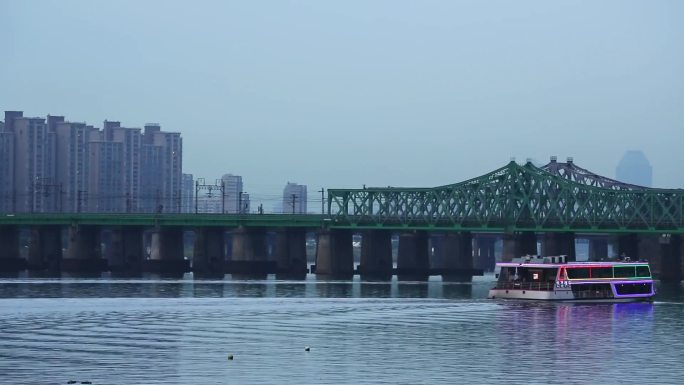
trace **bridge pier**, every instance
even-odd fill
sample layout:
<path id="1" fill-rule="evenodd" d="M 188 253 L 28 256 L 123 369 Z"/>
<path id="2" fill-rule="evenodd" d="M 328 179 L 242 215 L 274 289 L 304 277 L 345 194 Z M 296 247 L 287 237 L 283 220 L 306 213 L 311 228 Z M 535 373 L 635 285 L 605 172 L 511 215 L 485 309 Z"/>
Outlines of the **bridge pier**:
<path id="1" fill-rule="evenodd" d="M 430 273 L 430 265 L 428 249 L 428 237 L 426 232 L 422 231 L 415 231 L 417 232 L 405 233 L 400 234 L 399 239 L 397 262 L 397 280 L 428 280 Z"/>
<path id="2" fill-rule="evenodd" d="M 179 275 L 190 271 L 189 261 L 184 258 L 184 240 L 182 228 L 169 227 L 156 229 L 151 233 L 151 245 L 150 258 L 143 261 L 143 272 L 163 274 Z"/>
<path id="3" fill-rule="evenodd" d="M 575 234 L 571 232 L 565 232 L 559 233 L 553 232 L 544 234 L 544 239 L 542 250 L 542 256 L 552 256 L 567 255 L 567 261 L 575 261 L 576 257 L 575 242 Z"/>
<path id="4" fill-rule="evenodd" d="M 589 253 L 588 257 L 589 261 L 598 261 L 602 259 L 607 259 L 611 256 L 608 255 L 608 238 L 589 238 Z"/>
<path id="5" fill-rule="evenodd" d="M 276 268 L 275 263 L 269 262 L 268 253 L 266 231 L 261 228 L 244 228 L 242 226 L 234 230 L 232 240 L 232 255 L 231 260 L 228 264 L 227 273 L 238 274 L 244 274 L 250 276 L 265 276 L 270 273 L 275 273 Z"/>
<path id="6" fill-rule="evenodd" d="M 202 227 L 195 229 L 195 238 L 193 250 L 192 267 L 193 277 L 223 277 L 225 268 L 225 256 L 224 251 L 225 247 L 224 236 L 224 229 L 220 227 Z"/>
<path id="7" fill-rule="evenodd" d="M 472 246 L 472 234 L 469 232 L 461 232 L 459 233 L 446 233 L 443 238 L 441 244 L 436 248 L 435 253 L 440 255 L 442 263 L 440 267 L 442 271 L 442 281 L 468 281 L 472 280 L 473 261 Z"/>
<path id="8" fill-rule="evenodd" d="M 138 226 L 118 226 L 112 229 L 111 234 L 110 249 L 108 254 L 110 271 L 130 274 L 141 273 L 144 258 L 143 247 L 143 228 Z"/>
<path id="9" fill-rule="evenodd" d="M 522 232 L 518 233 L 503 233 L 502 262 L 509 262 L 514 258 L 518 258 L 527 255 L 537 255 L 537 235 L 533 232 Z"/>
<path id="10" fill-rule="evenodd" d="M 619 235 L 618 238 L 618 257 L 623 258 L 627 257 L 633 260 L 638 260 L 639 256 L 639 239 L 638 234 L 634 233 Z"/>
<path id="11" fill-rule="evenodd" d="M 61 272 L 88 273 L 99 273 L 107 270 L 107 261 L 101 257 L 100 232 L 101 228 L 98 226 L 80 225 L 78 226 L 69 226 L 68 231 L 68 242 L 66 252 L 61 261 Z"/>
<path id="12" fill-rule="evenodd" d="M 391 279 L 393 268 L 391 237 L 392 235 L 390 231 L 382 230 L 372 230 L 362 232 L 361 254 L 359 270 L 362 278 Z"/>
<path id="13" fill-rule="evenodd" d="M 494 271 L 496 263 L 495 250 L 496 239 L 490 236 L 479 235 L 475 237 L 475 243 L 476 247 L 475 254 L 476 258 L 475 263 L 475 267 L 484 271 Z"/>
<path id="14" fill-rule="evenodd" d="M 659 276 L 663 269 L 662 263 L 664 259 L 664 255 L 662 252 L 660 236 L 651 234 L 638 234 L 638 251 L 637 258 L 634 260 L 648 261 L 652 272 L 655 276 Z"/>
<path id="15" fill-rule="evenodd" d="M 682 272 L 683 268 L 682 263 L 683 262 L 682 253 L 684 249 L 682 242 L 684 241 L 680 235 L 669 235 L 671 236 L 661 238 L 660 249 L 661 247 L 661 266 L 659 278 L 662 282 L 674 283 L 678 283 L 682 281 Z"/>
<path id="16" fill-rule="evenodd" d="M 55 272 L 60 271 L 62 256 L 62 226 L 32 226 L 28 254 L 28 270 L 49 270 Z"/>
<path id="17" fill-rule="evenodd" d="M 322 230 L 317 235 L 316 262 L 316 275 L 336 277 L 337 278 L 351 278 L 354 273 L 353 246 L 352 245 L 352 231 L 344 229 L 337 230 Z"/>
<path id="18" fill-rule="evenodd" d="M 275 246 L 273 250 L 273 255 L 277 265 L 277 275 L 297 279 L 302 279 L 306 277 L 307 271 L 306 240 L 306 229 L 279 229 L 276 233 Z"/>
<path id="19" fill-rule="evenodd" d="M 17 226 L 7 225 L 5 226 L 0 226 L 0 272 L 18 272 L 26 269 L 27 265 L 27 260 L 21 257 L 19 243 L 19 230 Z"/>

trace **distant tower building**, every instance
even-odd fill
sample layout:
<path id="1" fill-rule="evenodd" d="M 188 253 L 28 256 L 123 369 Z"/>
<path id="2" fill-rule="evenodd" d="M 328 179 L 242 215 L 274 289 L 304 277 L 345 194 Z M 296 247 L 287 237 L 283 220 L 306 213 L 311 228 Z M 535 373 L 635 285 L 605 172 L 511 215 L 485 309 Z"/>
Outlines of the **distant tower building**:
<path id="1" fill-rule="evenodd" d="M 95 128 L 84 123 L 58 122 L 55 127 L 56 135 L 56 160 L 57 164 L 55 181 L 61 186 L 63 191 L 62 204 L 63 210 L 67 212 L 84 212 L 91 211 L 88 206 L 90 194 L 88 190 L 89 186 L 89 173 L 90 169 L 88 147 L 90 140 L 99 140 L 99 131 Z"/>
<path id="2" fill-rule="evenodd" d="M 245 212 L 245 201 L 249 207 L 249 201 L 243 190 L 243 183 L 242 176 L 230 174 L 224 174 L 221 179 L 222 179 L 225 185 L 225 209 L 226 213 L 232 213 Z M 243 210 L 239 210 L 241 206 Z"/>
<path id="3" fill-rule="evenodd" d="M 241 202 L 241 209 L 242 207 L 241 213 L 250 213 L 251 211 L 251 207 L 250 198 L 249 194 L 243 192 Z"/>
<path id="4" fill-rule="evenodd" d="M 55 143 L 48 143 L 48 137 L 47 126 L 44 118 L 29 118 L 21 116 L 15 116 L 12 120 L 10 127 L 14 134 L 14 182 L 13 201 L 15 212 L 44 212 L 47 208 L 46 202 L 48 197 L 43 192 L 42 186 L 46 184 L 52 176 L 51 167 L 55 161 L 47 158 L 48 154 L 53 152 L 48 150 Z"/>
<path id="5" fill-rule="evenodd" d="M 4 122 L 0 122 L 0 213 L 5 213 L 13 211 L 12 202 L 14 187 L 14 182 L 13 178 L 14 172 L 14 133 L 6 131 Z"/>
<path id="6" fill-rule="evenodd" d="M 283 209 L 283 213 L 298 214 L 303 214 L 307 212 L 307 186 L 288 182 L 283 191 L 283 201 L 282 205 Z"/>
<path id="7" fill-rule="evenodd" d="M 197 209 L 198 213 L 221 214 L 223 202 L 219 190 L 213 190 L 210 192 L 206 190 L 202 190 L 198 196 L 197 205 Z M 193 208 L 194 211 L 194 205 Z"/>
<path id="8" fill-rule="evenodd" d="M 115 195 L 116 204 L 122 212 L 137 212 L 139 207 L 139 202 L 141 187 L 141 156 L 142 134 L 140 128 L 129 128 L 121 127 L 120 123 L 116 121 L 109 121 L 105 120 L 103 126 L 100 143 L 113 143 L 105 145 L 113 149 L 121 146 L 121 153 L 114 157 L 114 152 L 109 158 L 109 162 L 115 162 L 119 164 L 113 165 L 104 163 L 100 163 L 100 167 L 106 169 L 99 171 L 102 173 L 115 172 L 116 175 L 107 176 L 112 180 L 117 179 L 121 179 L 118 189 L 109 191 L 109 195 Z M 92 145 L 102 147 L 104 144 L 92 144 L 96 142 L 91 142 Z"/>
<path id="9" fill-rule="evenodd" d="M 635 150 L 630 150 L 625 153 L 622 158 L 616 169 L 616 179 L 620 181 L 636 185 L 648 187 L 652 187 L 652 168 L 649 161 L 641 151 Z"/>
<path id="10" fill-rule="evenodd" d="M 110 142 L 102 140 L 90 141 L 88 145 L 89 153 L 90 172 L 88 182 L 89 210 L 96 212 L 107 212 L 112 213 L 131 212 L 130 199 L 127 201 L 124 192 L 124 147 L 122 142 Z"/>
<path id="11" fill-rule="evenodd" d="M 182 140 L 180 133 L 162 132 L 159 124 L 153 123 L 147 123 L 144 129 L 141 157 L 141 190 L 143 211 L 150 212 L 179 212 L 181 204 L 182 174 Z"/>
<path id="12" fill-rule="evenodd" d="M 195 187 L 193 175 L 184 173 L 182 175 L 182 185 L 181 198 L 182 196 L 181 212 L 186 213 L 195 213 L 195 200 L 194 202 Z"/>

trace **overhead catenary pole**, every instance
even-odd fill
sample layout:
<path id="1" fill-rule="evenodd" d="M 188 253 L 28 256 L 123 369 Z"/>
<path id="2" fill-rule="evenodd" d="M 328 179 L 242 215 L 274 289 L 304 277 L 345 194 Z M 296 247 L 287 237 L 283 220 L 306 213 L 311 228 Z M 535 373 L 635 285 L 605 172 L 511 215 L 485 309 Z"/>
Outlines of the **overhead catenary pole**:
<path id="1" fill-rule="evenodd" d="M 321 193 L 321 214 L 324 214 L 324 206 L 325 202 L 324 193 L 324 188 L 320 188 L 322 189 L 318 191 Z"/>
<path id="2" fill-rule="evenodd" d="M 292 214 L 295 214 L 295 206 L 296 194 L 293 194 L 291 195 L 292 199 Z"/>

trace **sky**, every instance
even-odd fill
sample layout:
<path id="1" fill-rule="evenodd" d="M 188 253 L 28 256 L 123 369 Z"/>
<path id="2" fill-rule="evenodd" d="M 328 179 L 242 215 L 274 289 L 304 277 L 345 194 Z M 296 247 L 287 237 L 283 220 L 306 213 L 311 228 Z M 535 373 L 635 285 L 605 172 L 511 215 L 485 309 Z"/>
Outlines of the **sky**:
<path id="1" fill-rule="evenodd" d="M 609 177 L 615 177 L 615 168 L 626 150 L 641 149 L 653 166 L 655 187 L 684 188 L 684 22 L 684 0 L 496 1 L 372 1 L 178 1 L 0 0 L 0 110 L 23 110 L 27 116 L 65 115 L 69 121 L 84 121 L 101 128 L 102 120 L 117 120 L 127 127 L 141 127 L 148 122 L 158 122 L 165 131 L 181 132 L 184 143 L 183 171 L 210 180 L 227 173 L 240 174 L 253 201 L 280 194 L 287 181 L 308 185 L 310 197 L 322 188 L 358 188 L 364 185 L 432 187 L 474 178 L 507 164 L 513 156 L 520 162 L 530 158 L 545 164 L 550 156 L 573 157 L 578 165 Z"/>

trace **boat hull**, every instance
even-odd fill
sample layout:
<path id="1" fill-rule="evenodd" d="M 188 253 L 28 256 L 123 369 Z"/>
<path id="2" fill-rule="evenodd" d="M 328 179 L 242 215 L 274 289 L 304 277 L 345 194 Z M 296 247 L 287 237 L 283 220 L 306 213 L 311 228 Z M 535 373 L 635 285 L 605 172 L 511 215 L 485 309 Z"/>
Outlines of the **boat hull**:
<path id="1" fill-rule="evenodd" d="M 543 291 L 512 289 L 490 289 L 488 299 L 504 299 L 527 300 L 560 301 L 566 302 L 589 303 L 615 303 L 636 302 L 653 301 L 653 295 L 642 295 L 614 297 L 576 298 L 571 290 Z"/>

